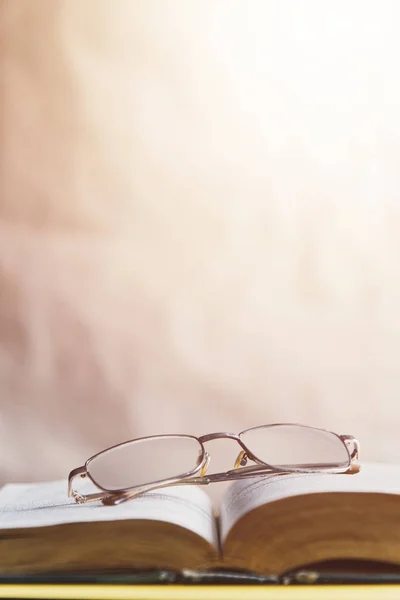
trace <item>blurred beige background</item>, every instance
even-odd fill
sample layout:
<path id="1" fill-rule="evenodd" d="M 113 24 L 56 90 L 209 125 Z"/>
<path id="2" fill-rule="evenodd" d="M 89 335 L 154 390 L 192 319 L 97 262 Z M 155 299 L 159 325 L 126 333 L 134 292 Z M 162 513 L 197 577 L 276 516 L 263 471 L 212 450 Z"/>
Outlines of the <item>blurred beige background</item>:
<path id="1" fill-rule="evenodd" d="M 0 0 L 0 481 L 62 477 L 97 450 L 131 437 L 161 432 L 203 433 L 220 429 L 237 431 L 266 422 L 292 421 L 313 424 L 360 437 L 364 458 L 399 461 L 400 373 L 400 112 L 399 35 L 400 4 L 395 0 L 248 0 Z"/>

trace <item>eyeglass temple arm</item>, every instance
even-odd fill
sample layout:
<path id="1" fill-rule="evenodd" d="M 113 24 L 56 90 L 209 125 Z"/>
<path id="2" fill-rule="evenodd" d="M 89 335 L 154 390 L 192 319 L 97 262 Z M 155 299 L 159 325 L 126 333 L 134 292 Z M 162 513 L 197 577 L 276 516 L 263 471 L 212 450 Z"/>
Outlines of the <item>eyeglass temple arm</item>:
<path id="1" fill-rule="evenodd" d="M 147 492 L 163 488 L 181 485 L 207 485 L 211 483 L 230 481 L 240 479 L 244 476 L 249 477 L 265 474 L 288 474 L 283 472 L 281 473 L 269 468 L 256 465 L 231 470 L 227 472 L 216 473 L 208 476 L 192 477 L 183 478 L 172 482 L 166 482 L 155 485 L 150 485 L 124 492 L 109 493 L 102 497 L 103 504 L 110 505 L 117 505 L 135 498 Z"/>

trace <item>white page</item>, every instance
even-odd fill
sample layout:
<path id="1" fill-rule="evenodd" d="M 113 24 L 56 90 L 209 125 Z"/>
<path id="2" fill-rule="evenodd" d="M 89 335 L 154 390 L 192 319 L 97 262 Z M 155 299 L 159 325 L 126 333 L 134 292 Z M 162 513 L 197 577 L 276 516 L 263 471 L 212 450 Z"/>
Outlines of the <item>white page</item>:
<path id="1" fill-rule="evenodd" d="M 149 492 L 135 499 L 116 506 L 104 506 L 99 502 L 83 504 L 76 504 L 74 500 L 67 497 L 67 481 L 56 481 L 36 484 L 8 484 L 0 492 L 0 530 L 16 528 L 27 528 L 56 525 L 75 522 L 116 521 L 115 520 L 141 519 L 158 520 L 176 524 L 194 532 L 218 547 L 218 534 L 211 501 L 205 492 L 195 487 L 179 486 Z"/>
<path id="2" fill-rule="evenodd" d="M 332 492 L 375 493 L 400 494 L 400 465 L 396 465 L 380 463 L 368 463 L 362 465 L 361 471 L 356 474 L 312 474 L 303 473 L 276 475 L 270 475 L 236 482 L 229 488 L 221 505 L 220 516 L 221 540 L 224 541 L 231 527 L 245 514 L 263 504 L 298 495 Z"/>

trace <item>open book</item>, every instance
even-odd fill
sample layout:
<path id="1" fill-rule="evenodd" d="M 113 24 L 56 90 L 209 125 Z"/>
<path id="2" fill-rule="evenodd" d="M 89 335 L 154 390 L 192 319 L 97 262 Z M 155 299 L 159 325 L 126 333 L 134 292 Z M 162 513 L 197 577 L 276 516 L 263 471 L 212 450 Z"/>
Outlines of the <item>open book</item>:
<path id="1" fill-rule="evenodd" d="M 0 572 L 9 573 L 122 571 L 164 568 L 174 570 L 224 567 L 276 575 L 317 562 L 338 559 L 363 559 L 400 564 L 400 466 L 366 464 L 357 475 L 299 474 L 270 475 L 236 482 L 229 488 L 216 516 L 211 502 L 204 490 L 193 486 L 179 486 L 151 492 L 119 506 L 104 506 L 100 504 L 77 505 L 67 497 L 66 482 L 6 485 L 0 492 Z"/>

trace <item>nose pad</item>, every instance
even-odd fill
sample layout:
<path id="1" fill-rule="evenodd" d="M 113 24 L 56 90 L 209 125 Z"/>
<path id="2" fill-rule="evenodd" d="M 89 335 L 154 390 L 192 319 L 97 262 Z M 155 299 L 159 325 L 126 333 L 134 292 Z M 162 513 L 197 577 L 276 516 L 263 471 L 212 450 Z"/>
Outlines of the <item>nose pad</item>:
<path id="1" fill-rule="evenodd" d="M 361 469 L 361 467 L 359 463 L 355 462 L 351 464 L 349 470 L 346 472 L 350 474 L 354 474 L 358 473 Z"/>
<path id="2" fill-rule="evenodd" d="M 248 458 L 247 454 L 243 449 L 238 455 L 235 462 L 234 467 L 235 468 L 237 468 L 241 466 L 245 466 L 247 464 L 247 460 Z"/>
<path id="3" fill-rule="evenodd" d="M 202 478 L 206 473 L 207 471 L 211 460 L 211 456 L 207 453 L 206 454 L 206 461 L 203 467 L 202 468 L 200 475 Z"/>

